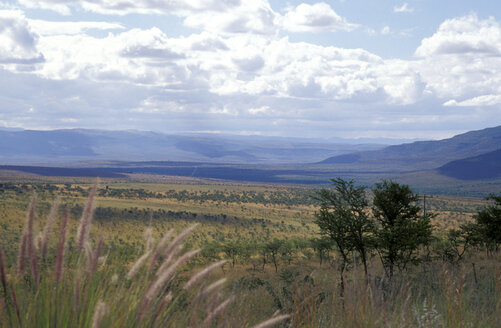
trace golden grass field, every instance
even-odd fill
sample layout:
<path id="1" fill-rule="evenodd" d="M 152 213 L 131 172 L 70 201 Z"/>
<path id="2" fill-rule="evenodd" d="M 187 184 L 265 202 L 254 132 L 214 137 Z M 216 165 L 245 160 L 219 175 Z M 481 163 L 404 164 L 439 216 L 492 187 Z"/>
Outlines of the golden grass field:
<path id="1" fill-rule="evenodd" d="M 174 198 L 132 197 L 97 196 L 96 207 L 123 210 L 134 209 L 148 211 L 160 211 L 185 212 L 202 215 L 228 215 L 250 223 L 245 228 L 217 223 L 207 223 L 199 233 L 200 237 L 210 240 L 217 234 L 231 238 L 236 237 L 244 239 L 255 238 L 256 234 L 267 233 L 267 238 L 289 238 L 294 237 L 309 238 L 318 236 L 318 229 L 314 222 L 314 214 L 317 209 L 313 201 L 303 201 L 314 196 L 318 187 L 271 185 L 209 181 L 190 179 L 166 179 L 166 182 L 156 182 L 109 180 L 101 181 L 99 188 L 111 190 L 144 190 L 148 192 L 164 194 L 170 191 L 190 193 L 186 199 L 180 200 Z M 88 189 L 93 183 L 92 179 L 57 178 L 53 180 L 39 177 L 39 181 L 31 181 L 31 178 L 18 178 L 16 182 L 4 182 L 26 187 L 20 194 L 8 189 L 0 195 L 0 221 L 4 231 L 21 231 L 26 209 L 32 192 L 37 192 L 39 198 L 40 224 L 43 224 L 44 217 L 55 198 L 60 196 L 63 204 L 83 204 L 87 196 L 81 192 L 64 190 L 65 184 L 71 184 L 72 188 Z M 437 214 L 432 221 L 436 231 L 444 231 L 450 228 L 457 228 L 460 224 L 470 221 L 474 213 L 487 202 L 481 198 L 435 195 L 427 195 L 426 204 L 427 211 Z M 104 221 L 96 220 L 95 229 L 114 239 L 120 238 L 129 242 L 136 242 L 142 238 L 141 232 L 151 223 L 158 233 L 174 226 L 184 227 L 187 223 L 183 219 L 171 220 L 145 220 L 138 217 L 137 220 L 121 220 L 119 212 L 110 220 Z M 238 196 L 249 192 L 261 194 L 265 197 L 270 194 L 280 194 L 287 198 L 302 197 L 296 204 L 285 204 L 271 201 L 265 204 L 252 200 L 244 202 L 232 200 L 232 196 Z M 193 195 L 200 196 L 202 192 L 211 195 L 218 193 L 225 195 L 226 199 L 216 200 L 195 200 Z M 39 186 L 45 184 L 54 186 L 60 189 L 51 192 Z M 270 224 L 253 223 L 252 219 L 266 220 Z"/>
<path id="2" fill-rule="evenodd" d="M 18 176 L 0 179 L 0 238 L 8 265 L 8 276 L 27 310 L 25 319 L 14 320 L 8 302 L 0 305 L 0 313 L 10 313 L 8 322 L 17 327 L 41 317 L 47 323 L 57 321 L 59 326 L 70 325 L 89 328 L 96 317 L 102 316 L 101 327 L 161 326 L 166 323 L 171 327 L 190 325 L 201 326 L 206 315 L 218 309 L 214 300 L 197 301 L 196 295 L 181 293 L 178 288 L 203 266 L 226 258 L 228 262 L 210 274 L 210 281 L 226 278 L 228 283 L 217 294 L 220 305 L 231 298 L 231 305 L 208 326 L 229 327 L 250 327 L 279 313 L 293 315 L 289 320 L 277 322 L 282 327 L 495 327 L 501 316 L 501 268 L 497 257 L 473 252 L 472 258 L 454 265 L 436 260 L 422 264 L 397 277 L 391 285 L 385 285 L 384 272 L 375 253 L 369 260 L 370 282 L 364 279 L 360 265 L 355 261 L 346 274 L 346 285 L 340 298 L 336 257 L 332 255 L 321 267 L 313 250 L 306 247 L 293 254 L 281 254 L 276 269 L 268 257 L 265 267 L 259 251 L 248 255 L 240 254 L 233 266 L 231 255 L 220 249 L 214 254 L 195 258 L 180 268 L 176 278 L 162 296 L 167 298 L 169 289 L 176 292 L 175 303 L 163 316 L 157 312 L 148 314 L 151 321 L 137 321 L 143 291 L 150 288 L 148 275 L 131 282 L 113 283 L 115 276 L 124 277 L 138 259 L 148 251 L 148 231 L 157 243 L 170 228 L 177 234 L 195 223 L 200 224 L 184 243 L 186 251 L 197 247 L 210 248 L 211 241 L 230 246 L 233 242 L 265 245 L 273 240 L 307 240 L 320 236 L 313 218 L 317 207 L 312 199 L 318 187 L 285 185 L 238 183 L 167 177 L 134 176 L 129 179 L 104 179 L 99 182 L 95 202 L 95 211 L 90 233 L 90 243 L 97 246 L 100 235 L 104 241 L 102 257 L 106 259 L 94 275 L 78 273 L 85 262 L 82 254 L 70 255 L 62 292 L 50 278 L 41 278 L 43 283 L 35 290 L 30 283 L 26 284 L 14 274 L 21 236 L 25 230 L 26 212 L 33 194 L 37 195 L 33 232 L 36 241 L 46 222 L 52 205 L 57 198 L 61 199 L 61 213 L 65 207 L 70 209 L 67 250 L 75 250 L 78 223 L 94 179 L 24 177 Z M 483 198 L 436 195 L 426 195 L 426 210 L 436 215 L 433 221 L 435 234 L 439 236 L 463 223 L 471 221 L 478 210 L 487 204 Z M 84 300 L 87 305 L 70 300 L 85 287 L 79 284 L 87 283 L 91 290 Z M 46 302 L 57 304 L 70 312 L 61 314 L 45 307 Z M 182 307 L 196 304 L 207 309 L 204 313 L 187 308 Z M 57 233 L 48 246 L 53 253 L 57 247 Z M 50 276 L 50 260 L 41 267 Z M 97 312 L 103 299 L 108 311 Z M 77 318 L 68 314 L 80 305 Z M 160 310 L 164 306 L 160 298 L 155 306 Z M 57 220 L 53 231 L 59 231 L 61 222 Z M 120 303 L 113 298 L 113 293 L 119 296 Z M 124 314 L 117 317 L 113 310 Z"/>

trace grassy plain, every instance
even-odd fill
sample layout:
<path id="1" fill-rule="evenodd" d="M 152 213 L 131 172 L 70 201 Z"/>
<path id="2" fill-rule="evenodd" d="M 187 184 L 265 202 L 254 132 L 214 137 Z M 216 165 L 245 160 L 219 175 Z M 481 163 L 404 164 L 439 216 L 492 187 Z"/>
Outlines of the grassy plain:
<path id="1" fill-rule="evenodd" d="M 265 240 L 276 238 L 309 238 L 318 237 L 318 229 L 314 222 L 314 214 L 317 208 L 313 198 L 319 187 L 264 184 L 237 183 L 191 179 L 166 179 L 162 182 L 154 182 L 138 178 L 134 180 L 113 179 L 101 181 L 96 204 L 98 211 L 94 228 L 112 239 L 121 239 L 125 243 L 135 243 L 142 239 L 141 233 L 150 223 L 158 234 L 176 226 L 181 229 L 191 222 L 202 222 L 203 226 L 197 234 L 197 239 L 204 240 L 260 239 Z M 2 182 L 13 190 L 5 189 L 0 195 L 0 223 L 4 231 L 20 233 L 29 199 L 33 192 L 37 192 L 39 199 L 38 212 L 42 224 L 55 197 L 61 197 L 63 205 L 77 206 L 83 204 L 87 196 L 86 190 L 93 184 L 93 179 L 55 178 L 39 178 L 37 182 L 30 178 Z M 486 203 L 483 198 L 439 195 L 426 195 L 426 209 L 437 215 L 433 222 L 437 232 L 456 227 L 471 220 L 474 213 Z M 207 219 L 206 216 L 224 216 L 234 219 L 224 221 Z M 100 217 L 99 213 L 107 214 L 107 218 Z M 151 212 L 155 219 L 148 219 Z"/>
<path id="2" fill-rule="evenodd" d="M 229 282 L 222 294 L 237 296 L 225 315 L 212 324 L 225 327 L 249 327 L 272 316 L 276 311 L 293 314 L 292 319 L 281 325 L 297 327 L 495 327 L 501 317 L 501 268 L 498 257 L 477 252 L 465 262 L 454 264 L 436 260 L 426 261 L 400 276 L 389 287 L 377 256 L 370 258 L 370 282 L 366 283 L 356 259 L 347 276 L 347 283 L 342 299 L 337 278 L 337 263 L 333 252 L 320 264 L 315 250 L 300 242 L 320 237 L 313 217 L 317 207 L 312 197 L 318 187 L 268 184 L 237 183 L 170 177 L 135 176 L 130 179 L 107 179 L 100 181 L 96 201 L 96 208 L 90 236 L 94 245 L 102 234 L 107 262 L 88 282 L 97 293 L 89 299 L 84 320 L 78 321 L 80 326 L 89 326 L 99 297 L 112 302 L 110 295 L 127 287 L 110 285 L 114 275 L 124 275 L 147 249 L 145 235 L 150 227 L 157 242 L 171 227 L 177 233 L 195 223 L 201 224 L 185 243 L 187 249 L 198 247 L 209 249 L 216 243 L 221 246 L 237 243 L 255 249 L 233 256 L 227 248 L 222 247 L 211 253 L 204 253 L 190 262 L 178 273 L 181 282 L 203 265 L 225 258 L 229 261 L 221 269 L 210 274 L 213 280 L 225 277 Z M 52 203 L 60 196 L 62 205 L 71 209 L 68 238 L 68 249 L 74 248 L 78 221 L 94 179 L 6 176 L 0 183 L 0 238 L 12 277 L 30 198 L 35 191 L 38 196 L 34 229 L 36 235 L 42 231 Z M 473 215 L 487 203 L 482 198 L 439 195 L 426 195 L 426 210 L 437 214 L 433 222 L 436 235 L 444 234 L 446 230 L 472 220 Z M 260 247 L 275 240 L 296 240 L 293 252 L 280 251 L 274 260 L 272 254 L 262 255 Z M 19 287 L 25 297 L 26 306 L 39 307 L 31 312 L 34 317 L 44 316 L 44 298 L 34 305 L 29 303 L 30 291 Z M 118 304 L 111 304 L 102 327 L 114 321 L 110 311 L 127 313 L 128 309 Z M 185 317 L 176 312 L 168 318 L 171 325 L 188 324 Z M 134 293 L 121 301 L 135 304 L 140 301 Z M 124 318 L 126 326 L 135 326 L 134 318 Z M 53 238 L 49 248 L 55 253 L 57 238 Z M 147 287 L 147 281 L 138 282 L 137 290 Z M 189 312 L 191 320 L 196 320 L 200 314 Z M 75 284 L 74 278 L 69 277 L 67 284 Z M 57 297 L 47 292 L 45 298 Z M 43 287 L 50 290 L 52 284 L 48 283 Z M 59 221 L 54 230 L 59 232 Z M 67 297 L 75 297 L 69 291 Z"/>

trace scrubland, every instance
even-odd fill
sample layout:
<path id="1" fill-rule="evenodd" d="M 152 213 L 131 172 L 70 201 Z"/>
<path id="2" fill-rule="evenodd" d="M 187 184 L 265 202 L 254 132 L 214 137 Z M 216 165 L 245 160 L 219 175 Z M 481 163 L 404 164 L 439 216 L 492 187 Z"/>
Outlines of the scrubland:
<path id="1" fill-rule="evenodd" d="M 344 289 L 340 286 L 337 271 L 339 261 L 334 250 L 321 249 L 314 244 L 320 234 L 313 217 L 317 207 L 312 197 L 314 188 L 264 185 L 209 183 L 123 183 L 102 180 L 93 195 L 91 183 L 59 181 L 54 182 L 2 182 L 0 190 L 0 229 L 1 259 L 0 326 L 12 327 L 252 327 L 263 323 L 280 327 L 498 327 L 501 319 L 501 265 L 499 253 L 472 248 L 460 260 L 445 252 L 441 239 L 447 230 L 472 220 L 473 215 L 487 202 L 478 198 L 435 196 L 427 198 L 427 210 L 437 214 L 433 221 L 436 243 L 420 251 L 420 262 L 398 273 L 389 281 L 375 252 L 369 257 L 369 273 L 366 277 L 355 254 L 346 273 Z"/>

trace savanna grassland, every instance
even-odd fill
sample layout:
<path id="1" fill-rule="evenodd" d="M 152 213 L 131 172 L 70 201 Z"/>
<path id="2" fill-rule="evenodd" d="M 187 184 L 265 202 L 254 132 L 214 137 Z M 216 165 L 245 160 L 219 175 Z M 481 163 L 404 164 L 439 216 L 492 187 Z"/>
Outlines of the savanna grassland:
<path id="1" fill-rule="evenodd" d="M 432 218 L 434 242 L 419 252 L 419 262 L 398 273 L 388 282 L 376 251 L 369 254 L 369 276 L 365 276 L 355 252 L 346 273 L 346 284 L 341 288 L 338 277 L 339 259 L 334 249 L 322 247 L 315 215 L 319 208 L 316 198 L 317 187 L 223 182 L 217 181 L 136 176 L 129 179 L 106 179 L 99 182 L 93 194 L 91 179 L 20 177 L 5 179 L 0 183 L 0 240 L 5 256 L 6 278 L 0 308 L 2 326 L 147 327 L 167 326 L 174 327 L 252 327 L 270 318 L 268 325 L 288 327 L 496 327 L 501 317 L 501 266 L 498 253 L 472 247 L 459 259 L 454 256 L 453 250 L 463 250 L 461 245 L 451 245 L 444 241 L 447 231 L 474 220 L 474 215 L 489 202 L 481 198 L 433 195 L 426 196 L 426 212 L 436 215 Z M 66 210 L 68 219 L 64 244 L 65 258 L 60 279 L 55 268 L 59 258 L 63 218 Z M 46 252 L 42 255 L 46 229 L 53 204 L 59 202 Z M 32 208 L 32 251 L 21 252 Z M 79 236 L 86 211 L 91 211 L 87 244 L 82 244 Z M 188 282 L 206 267 L 212 268 L 193 287 L 185 288 Z M 86 204 L 90 196 L 94 198 L 93 212 Z M 26 268 L 19 273 L 19 267 L 24 258 Z M 196 223 L 197 227 L 182 235 Z M 30 206 L 35 193 L 37 200 Z M 171 236 L 163 237 L 172 229 Z"/>

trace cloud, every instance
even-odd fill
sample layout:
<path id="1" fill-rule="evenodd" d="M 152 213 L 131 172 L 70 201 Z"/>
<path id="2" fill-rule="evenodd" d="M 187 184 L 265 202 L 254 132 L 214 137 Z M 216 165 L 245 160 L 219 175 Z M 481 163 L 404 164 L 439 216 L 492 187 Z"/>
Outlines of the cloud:
<path id="1" fill-rule="evenodd" d="M 237 33 L 274 34 L 279 29 L 296 32 L 310 32 L 327 31 L 332 32 L 341 30 L 348 31 L 354 30 L 358 25 L 349 23 L 335 12 L 327 3 L 321 2 L 312 5 L 303 3 L 290 10 L 283 16 L 273 10 L 267 0 L 242 1 L 238 0 L 202 0 L 184 1 L 180 0 L 166 1 L 144 0 L 88 0 L 78 1 L 70 0 L 66 1 L 56 0 L 19 0 L 20 4 L 28 8 L 38 8 L 57 11 L 61 14 L 68 15 L 77 10 L 82 10 L 95 13 L 109 15 L 116 15 L 141 14 L 174 15 L 184 18 L 183 22 L 185 26 L 206 31 L 221 33 Z"/>
<path id="2" fill-rule="evenodd" d="M 128 28 L 118 23 L 96 22 L 51 22 L 26 18 L 21 11 L 0 11 L 0 61 L 0 122 L 32 128 L 86 126 L 165 130 L 167 126 L 178 131 L 251 131 L 255 133 L 295 134 L 307 125 L 318 136 L 334 130 L 352 134 L 363 133 L 366 129 L 407 133 L 440 125 L 440 121 L 457 123 L 470 119 L 478 107 L 493 106 L 500 102 L 501 86 L 500 26 L 493 18 L 482 20 L 473 15 L 446 20 L 433 35 L 422 41 L 413 60 L 384 59 L 364 49 L 349 49 L 292 41 L 280 30 L 309 32 L 349 30 L 354 27 L 324 3 L 297 6 L 280 15 L 272 10 L 266 0 L 250 2 L 227 1 L 216 4 L 210 1 L 180 2 L 166 2 L 154 8 L 170 6 L 169 12 L 184 17 L 184 24 L 201 30 L 188 36 L 172 37 L 159 28 Z M 124 0 L 119 2 L 99 1 L 93 3 L 124 12 L 153 7 L 153 2 L 144 1 L 131 4 Z M 489 108 L 489 115 L 477 115 L 471 122 L 484 122 L 496 120 L 496 108 Z M 212 4 L 221 11 L 199 9 Z M 78 4 L 69 2 L 68 8 L 80 8 Z M 386 26 L 380 33 L 392 32 Z M 97 30 L 109 33 L 93 33 Z"/>
<path id="3" fill-rule="evenodd" d="M 164 14 L 185 15 L 189 13 L 208 11 L 223 11 L 241 4 L 239 0 L 193 0 L 189 1 L 179 0 L 166 1 L 144 0 L 84 0 L 80 1 L 72 0 L 19 0 L 19 3 L 28 8 L 38 8 L 56 11 L 65 15 L 69 15 L 74 8 L 80 8 L 86 11 L 102 14 L 111 15 L 144 14 Z"/>
<path id="4" fill-rule="evenodd" d="M 501 26 L 492 17 L 481 21 L 475 14 L 467 16 L 446 20 L 432 36 L 423 40 L 414 54 L 420 59 L 419 71 L 427 83 L 427 90 L 437 96 L 445 99 L 474 98 L 480 95 L 501 94 Z M 446 105 L 452 105 L 452 102 L 447 102 Z"/>
<path id="5" fill-rule="evenodd" d="M 395 13 L 410 13 L 414 12 L 414 8 L 410 7 L 408 3 L 404 3 L 403 5 L 399 6 L 394 6 L 393 11 Z"/>
<path id="6" fill-rule="evenodd" d="M 257 34 L 273 34 L 278 30 L 275 22 L 278 16 L 272 9 L 267 0 L 254 0 L 252 1 L 243 1 L 238 5 L 233 6 L 230 10 L 212 10 L 192 12 L 184 18 L 184 24 L 189 27 L 200 29 L 206 31 L 221 33 L 239 33 L 246 34 L 250 33 Z"/>
<path id="7" fill-rule="evenodd" d="M 437 32 L 432 36 L 423 40 L 415 52 L 416 56 L 423 57 L 434 55 L 468 54 L 496 56 L 501 56 L 501 28 L 498 22 L 492 17 L 485 20 L 479 20 L 476 14 L 466 16 L 447 20 L 441 24 Z"/>
<path id="8" fill-rule="evenodd" d="M 77 25 L 68 24 L 72 33 L 58 34 L 51 22 L 29 21 L 41 30 L 37 48 L 47 60 L 34 73 L 43 78 L 55 80 L 82 80 L 100 83 L 127 83 L 172 91 L 183 98 L 188 90 L 202 90 L 217 97 L 234 97 L 238 99 L 249 96 L 300 99 L 322 99 L 336 101 L 388 101 L 393 104 L 407 103 L 419 96 L 421 81 L 417 75 L 409 73 L 411 78 L 405 78 L 403 72 L 396 73 L 383 69 L 387 63 L 379 57 L 362 49 L 347 49 L 290 42 L 287 37 L 279 38 L 266 34 L 218 34 L 214 32 L 204 32 L 186 37 L 170 38 L 158 28 L 129 30 L 101 37 L 88 36 L 87 30 L 94 27 L 103 29 L 120 27 L 116 25 L 82 23 Z M 220 115 L 237 107 L 218 104 L 213 106 Z M 251 108 L 262 108 L 269 105 L 265 103 Z M 137 108 L 151 108 L 145 105 Z"/>
<path id="9" fill-rule="evenodd" d="M 498 95 L 494 95 L 490 94 L 492 95 L 484 95 L 476 97 L 462 101 L 450 100 L 444 103 L 444 106 L 448 106 L 469 107 L 476 107 L 493 106 L 501 104 L 501 95 L 497 94 Z"/>
<path id="10" fill-rule="evenodd" d="M 0 64 L 35 64 L 43 61 L 43 57 L 37 48 L 38 37 L 31 29 L 24 15 L 21 11 L 13 10 L 0 10 Z"/>
<path id="11" fill-rule="evenodd" d="M 27 8 L 35 9 L 39 9 L 50 10 L 58 13 L 65 16 L 71 16 L 71 6 L 76 4 L 78 2 L 75 1 L 44 0 L 39 1 L 33 0 L 18 0 L 19 4 Z"/>
<path id="12" fill-rule="evenodd" d="M 390 32 L 390 27 L 388 26 L 384 26 L 381 30 L 381 34 L 384 35 L 388 35 Z"/>
<path id="13" fill-rule="evenodd" d="M 28 21 L 30 26 L 37 34 L 42 35 L 72 35 L 81 34 L 86 32 L 90 30 L 103 30 L 107 31 L 112 30 L 122 30 L 126 28 L 123 25 L 119 23 L 83 21 L 79 21 L 75 22 L 69 21 L 64 22 L 58 21 L 50 21 L 30 19 Z"/>
<path id="14" fill-rule="evenodd" d="M 315 32 L 324 31 L 333 32 L 341 30 L 348 31 L 354 30 L 358 25 L 354 24 L 348 23 L 345 18 L 340 17 L 327 3 L 321 2 L 311 5 L 303 3 L 293 9 L 289 9 L 285 15 L 280 18 L 281 26 L 286 30 L 294 32 Z"/>

